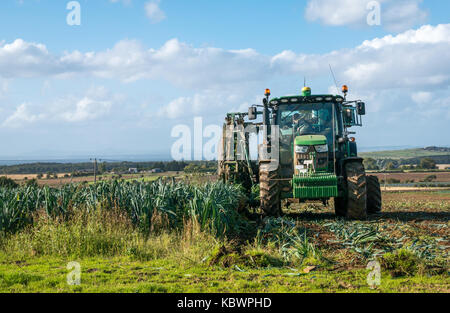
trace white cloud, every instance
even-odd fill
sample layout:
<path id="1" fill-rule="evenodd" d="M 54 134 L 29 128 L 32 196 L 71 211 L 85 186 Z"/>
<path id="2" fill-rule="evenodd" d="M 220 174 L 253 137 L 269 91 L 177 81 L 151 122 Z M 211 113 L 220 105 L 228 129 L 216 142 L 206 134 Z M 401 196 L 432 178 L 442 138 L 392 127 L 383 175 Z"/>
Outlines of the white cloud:
<path id="1" fill-rule="evenodd" d="M 368 9 L 368 5 L 372 0 L 309 0 L 306 7 L 305 14 L 306 19 L 313 22 L 318 21 L 326 25 L 333 26 L 342 26 L 346 25 L 367 26 L 367 16 L 372 11 Z M 381 7 L 381 24 L 387 29 L 391 31 L 402 31 L 414 26 L 425 23 L 429 13 L 419 7 L 422 0 L 377 0 Z"/>
<path id="2" fill-rule="evenodd" d="M 92 120 L 97 120 L 109 114 L 115 104 L 123 102 L 123 96 L 118 94 L 111 94 L 105 87 L 91 87 L 84 95 L 80 96 L 69 95 L 54 100 L 44 104 L 38 104 L 22 103 L 17 108 L 2 124 L 2 126 L 16 128 L 25 126 L 40 121 L 59 123 L 61 122 L 76 123 Z"/>
<path id="3" fill-rule="evenodd" d="M 178 98 L 173 100 L 159 110 L 158 116 L 163 117 L 167 117 L 172 119 L 182 117 L 185 113 L 186 115 L 186 108 L 192 101 L 192 99 L 187 97 L 180 97 Z"/>
<path id="4" fill-rule="evenodd" d="M 0 75 L 11 78 L 18 77 L 47 77 L 51 76 L 70 77 L 77 75 L 91 75 L 103 78 L 114 78 L 129 82 L 141 79 L 164 79 L 176 85 L 191 88 L 202 88 L 235 82 L 240 85 L 239 79 L 250 81 L 258 81 L 264 76 L 269 74 L 270 57 L 263 56 L 250 49 L 242 50 L 226 50 L 218 48 L 195 48 L 176 39 L 169 40 L 159 49 L 145 49 L 139 42 L 132 40 L 124 40 L 119 42 L 111 49 L 105 51 L 82 53 L 78 51 L 67 53 L 60 57 L 55 56 L 49 53 L 45 45 L 26 42 L 18 38 L 14 43 L 0 46 Z"/>
<path id="5" fill-rule="evenodd" d="M 112 105 L 111 101 L 99 101 L 88 97 L 84 97 L 78 101 L 75 105 L 75 110 L 67 112 L 61 114 L 61 117 L 65 120 L 69 122 L 78 122 L 88 120 L 92 120 L 104 115 L 108 113 Z"/>
<path id="6" fill-rule="evenodd" d="M 420 4 L 422 0 L 397 0 L 392 2 L 392 4 L 388 6 L 386 10 L 382 12 L 382 19 L 384 20 L 384 24 L 388 30 L 400 32 L 405 30 L 416 25 L 420 25 L 426 22 L 429 14 L 428 12 L 420 8 Z"/>
<path id="7" fill-rule="evenodd" d="M 227 92 L 223 91 L 219 92 L 216 90 L 206 90 L 187 97 L 179 97 L 171 101 L 166 105 L 160 108 L 157 114 L 158 117 L 166 117 L 170 119 L 176 119 L 188 116 L 223 116 L 224 112 L 244 110 L 248 109 L 249 104 L 245 101 L 246 97 L 246 93 Z"/>
<path id="8" fill-rule="evenodd" d="M 426 104 L 431 102 L 432 98 L 433 98 L 432 93 L 428 92 L 421 91 L 417 92 L 414 92 L 411 96 L 411 98 L 415 103 L 420 104 Z"/>
<path id="9" fill-rule="evenodd" d="M 159 6 L 160 4 L 160 0 L 153 0 L 145 3 L 145 9 L 146 15 L 152 23 L 158 23 L 166 19 L 166 17 L 165 13 L 161 10 Z"/>
<path id="10" fill-rule="evenodd" d="M 409 30 L 395 36 L 388 35 L 382 38 L 376 38 L 372 40 L 364 41 L 360 48 L 372 48 L 379 49 L 388 46 L 398 45 L 405 44 L 431 44 L 450 43 L 450 29 L 449 24 L 441 24 L 436 26 L 426 25 L 416 30 Z"/>
<path id="11" fill-rule="evenodd" d="M 327 25 L 334 26 L 339 26 L 351 24 L 359 24 L 364 22 L 367 14 L 366 6 L 369 1 L 363 0 L 343 0 L 339 1 L 327 0 L 309 0 L 306 7 L 305 14 L 305 18 L 310 21 L 319 21 Z"/>
<path id="12" fill-rule="evenodd" d="M 67 122 L 80 122 L 98 119 L 109 114 L 114 104 L 119 102 L 122 100 L 122 96 L 117 94 L 112 94 L 104 87 L 91 87 L 83 97 L 69 96 L 57 100 L 53 102 L 50 109 L 52 110 L 54 116 Z"/>
<path id="13" fill-rule="evenodd" d="M 399 110 L 401 115 L 403 114 L 402 118 L 404 118 L 406 112 L 410 116 L 412 120 L 424 122 L 428 123 L 431 128 L 435 127 L 435 123 L 439 123 L 441 121 L 450 121 L 450 97 L 447 93 L 447 96 L 443 96 L 440 94 L 435 95 L 429 92 L 417 92 L 412 94 L 411 98 L 416 105 L 410 104 L 412 105 L 406 106 L 401 110 Z M 441 135 L 444 135 L 444 133 L 437 133 Z"/>
<path id="14" fill-rule="evenodd" d="M 27 103 L 21 103 L 17 108 L 14 113 L 5 120 L 2 125 L 5 127 L 17 128 L 23 126 L 23 125 L 32 123 L 42 119 L 45 118 L 45 114 L 36 114 L 31 112 L 29 107 L 31 106 Z"/>
<path id="15" fill-rule="evenodd" d="M 321 55 L 296 54 L 292 51 L 284 51 L 279 54 L 267 59 L 253 51 L 252 53 L 263 63 L 269 61 L 265 68 L 267 72 L 274 75 L 285 76 L 308 73 L 312 76 L 328 75 L 328 64 L 332 63 L 341 83 L 348 83 L 351 88 L 351 99 L 364 99 L 368 104 L 368 112 L 372 113 L 383 112 L 390 112 L 387 120 L 379 123 L 397 123 L 408 116 L 412 119 L 421 120 L 432 117 L 438 119 L 450 119 L 448 89 L 450 85 L 450 56 L 444 52 L 450 50 L 450 25 L 428 26 L 415 30 L 411 30 L 396 36 L 389 36 L 366 41 L 354 48 L 336 51 Z M 201 111 L 203 115 L 207 115 L 214 111 L 245 111 L 250 104 L 244 100 L 252 98 L 249 92 L 235 94 L 236 99 L 229 101 L 221 101 L 217 99 L 210 93 L 201 93 L 191 97 L 181 97 L 172 101 L 159 112 L 161 116 L 172 118 L 194 115 Z M 431 91 L 413 92 L 419 88 L 425 88 L 437 91 L 443 90 L 441 94 L 433 96 Z M 407 90 L 411 90 L 411 99 L 415 101 L 410 104 Z M 335 87 L 331 88 L 330 93 L 336 93 Z M 243 81 L 246 76 L 237 76 Z M 217 97 L 222 100 L 227 98 L 221 96 Z M 202 109 L 196 112 L 196 106 Z M 256 97 L 255 102 L 257 103 L 260 97 Z"/>
<path id="16" fill-rule="evenodd" d="M 45 76 L 55 74 L 64 70 L 60 66 L 58 58 L 50 55 L 45 45 L 36 43 L 30 43 L 18 38 L 11 44 L 0 43 L 0 63 L 1 75 L 6 78 L 11 77 L 30 77 L 38 75 L 43 75 Z"/>
<path id="17" fill-rule="evenodd" d="M 415 88 L 419 87 L 436 88 L 448 87 L 450 80 L 450 55 L 448 51 L 450 47 L 449 35 L 450 31 L 450 24 L 434 26 L 424 26 L 417 30 L 408 31 L 396 36 L 389 36 L 366 41 L 358 47 L 336 51 L 321 55 L 314 55 L 296 54 L 291 51 L 285 51 L 272 58 L 272 65 L 285 73 L 307 73 L 311 75 L 324 74 L 328 69 L 328 64 L 332 64 L 339 79 L 359 89 L 370 89 Z"/>
<path id="18" fill-rule="evenodd" d="M 375 90 L 401 88 L 441 89 L 450 86 L 450 23 L 435 26 L 426 25 L 416 30 L 410 30 L 395 36 L 390 35 L 365 41 L 359 46 L 349 49 L 344 49 L 323 54 L 298 54 L 292 51 L 283 51 L 273 56 L 263 55 L 251 49 L 232 50 L 210 47 L 197 48 L 174 39 L 168 41 L 158 49 L 147 49 L 138 42 L 131 40 L 120 41 L 111 49 L 104 51 L 83 53 L 76 51 L 57 56 L 49 52 L 43 44 L 29 43 L 19 39 L 10 44 L 0 45 L 0 75 L 6 78 L 25 77 L 97 77 L 122 80 L 128 82 L 144 79 L 164 80 L 178 87 L 200 93 L 210 90 L 218 91 L 231 90 L 235 93 L 249 90 L 248 86 L 261 85 L 270 79 L 307 77 L 328 76 L 330 63 L 340 83 L 348 83 L 353 89 L 364 90 Z"/>

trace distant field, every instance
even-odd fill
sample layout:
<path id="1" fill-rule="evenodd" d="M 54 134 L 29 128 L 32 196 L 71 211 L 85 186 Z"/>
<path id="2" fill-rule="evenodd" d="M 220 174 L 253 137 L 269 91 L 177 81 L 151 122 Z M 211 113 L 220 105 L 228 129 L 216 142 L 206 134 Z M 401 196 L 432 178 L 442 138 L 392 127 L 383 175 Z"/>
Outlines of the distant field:
<path id="1" fill-rule="evenodd" d="M 72 177 L 64 177 L 65 173 L 59 173 L 58 178 L 46 179 L 44 174 L 44 178 L 38 180 L 38 184 L 42 186 L 46 185 L 52 187 L 58 187 L 66 184 L 75 183 L 94 183 L 94 176 Z M 146 174 L 142 177 L 143 174 L 132 174 L 122 175 L 121 179 L 127 181 L 137 180 L 141 181 L 150 182 L 155 181 L 161 177 L 172 177 L 176 175 L 176 172 L 166 172 L 168 173 L 152 174 Z M 12 174 L 10 175 L 0 175 L 1 176 L 5 176 L 16 181 L 18 183 L 24 183 L 26 180 L 37 179 L 37 174 Z M 97 181 L 108 181 L 112 179 L 113 175 L 108 174 L 104 175 L 97 175 Z"/>
<path id="2" fill-rule="evenodd" d="M 408 149 L 406 150 L 380 151 L 370 152 L 363 152 L 359 154 L 364 158 L 385 159 L 405 159 L 410 158 L 438 156 L 443 156 L 450 155 L 450 152 L 431 151 L 423 149 Z"/>
<path id="3" fill-rule="evenodd" d="M 37 174 L 13 174 L 9 175 L 0 175 L 14 180 L 19 181 L 26 179 L 33 179 L 37 178 Z M 61 174 L 61 176 L 64 176 L 64 174 Z"/>
<path id="4" fill-rule="evenodd" d="M 392 192 L 450 192 L 450 189 L 445 187 L 404 187 L 392 185 L 388 185 L 388 187 L 381 186 L 383 191 Z"/>
<path id="5" fill-rule="evenodd" d="M 450 172 L 405 172 L 403 173 L 370 173 L 370 175 L 374 175 L 378 177 L 380 181 L 387 179 L 394 179 L 399 180 L 401 184 L 408 183 L 413 185 L 416 183 L 420 183 L 428 177 L 432 175 L 437 177 L 430 183 L 450 183 Z M 217 175 L 192 175 L 181 172 L 166 172 L 168 173 L 150 174 L 145 174 L 143 178 L 141 174 L 132 174 L 122 175 L 121 180 L 128 181 L 141 181 L 150 182 L 155 181 L 162 177 L 175 177 L 179 180 L 184 180 L 191 183 L 199 183 L 212 182 L 217 180 Z M 90 184 L 94 183 L 94 176 L 76 177 L 64 177 L 64 174 L 58 174 L 59 178 L 55 179 L 38 179 L 38 184 L 42 186 L 46 185 L 52 187 L 59 187 L 66 184 L 75 183 L 86 183 Z M 14 175 L 4 175 L 20 184 L 26 182 L 25 177 L 29 180 L 36 178 L 37 175 L 33 174 L 16 174 Z M 388 190 L 394 190 L 399 191 L 403 190 L 407 191 L 414 190 L 431 190 L 426 187 L 416 187 L 412 186 L 408 187 L 391 185 Z M 108 181 L 112 179 L 113 175 L 109 174 L 97 176 L 97 181 Z M 414 183 L 410 183 L 413 179 Z M 409 187 L 415 187 L 412 189 Z"/>
<path id="6" fill-rule="evenodd" d="M 395 179 L 399 180 L 403 182 L 407 180 L 414 180 L 415 183 L 423 181 L 426 178 L 432 175 L 436 176 L 436 179 L 432 182 L 450 182 L 450 172 L 412 172 L 408 173 L 376 173 L 370 174 L 377 176 L 380 180 L 389 179 Z"/>

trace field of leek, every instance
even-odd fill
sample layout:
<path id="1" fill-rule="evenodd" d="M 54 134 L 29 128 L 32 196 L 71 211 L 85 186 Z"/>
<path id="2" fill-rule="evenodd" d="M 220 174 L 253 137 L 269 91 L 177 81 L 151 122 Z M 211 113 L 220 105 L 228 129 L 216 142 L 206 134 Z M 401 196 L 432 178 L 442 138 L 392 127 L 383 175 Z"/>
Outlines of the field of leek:
<path id="1" fill-rule="evenodd" d="M 218 183 L 195 185 L 183 183 L 112 181 L 89 185 L 67 185 L 60 188 L 36 187 L 0 188 L 0 292 L 449 292 L 449 242 L 450 192 L 441 192 L 384 194 L 383 214 L 371 217 L 366 221 L 348 221 L 336 218 L 331 209 L 309 204 L 292 208 L 281 218 L 265 218 L 257 213 L 245 214 L 246 197 L 240 187 Z M 81 285 L 67 285 L 68 262 L 78 262 L 81 267 Z M 378 261 L 381 267 L 380 284 L 370 285 L 367 280 L 371 270 L 366 267 L 372 261 Z"/>
<path id="2" fill-rule="evenodd" d="M 66 185 L 60 188 L 38 187 L 0 188 L 0 232 L 7 233 L 15 232 L 33 223 L 34 214 L 43 214 L 50 218 L 68 220 L 74 215 L 81 212 L 94 212 L 98 209 L 105 212 L 114 212 L 126 215 L 134 225 L 144 233 L 148 234 L 155 228 L 164 227 L 170 229 L 177 229 L 188 219 L 193 219 L 198 222 L 202 230 L 207 229 L 216 234 L 222 235 L 235 229 L 239 224 L 239 218 L 236 210 L 242 197 L 241 191 L 239 187 L 219 183 L 207 184 L 201 187 L 180 183 L 164 183 L 160 181 L 155 183 L 137 182 L 112 181 L 99 183 L 95 185 Z"/>

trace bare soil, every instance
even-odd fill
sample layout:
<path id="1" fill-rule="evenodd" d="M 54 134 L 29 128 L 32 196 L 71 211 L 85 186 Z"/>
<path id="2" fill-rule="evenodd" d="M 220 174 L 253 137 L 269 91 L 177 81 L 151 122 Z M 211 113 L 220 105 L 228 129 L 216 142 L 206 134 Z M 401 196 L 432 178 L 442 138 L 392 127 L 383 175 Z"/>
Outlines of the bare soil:
<path id="1" fill-rule="evenodd" d="M 380 173 L 372 173 L 369 175 L 374 175 L 378 177 L 380 180 L 389 179 L 397 179 L 401 181 L 401 182 L 405 182 L 407 180 L 414 180 L 415 182 L 419 182 L 432 175 L 435 175 L 437 178 L 433 181 L 438 182 L 450 182 L 450 172 L 423 172 L 418 173 L 414 172 L 415 173 L 386 173 L 388 174 Z"/>

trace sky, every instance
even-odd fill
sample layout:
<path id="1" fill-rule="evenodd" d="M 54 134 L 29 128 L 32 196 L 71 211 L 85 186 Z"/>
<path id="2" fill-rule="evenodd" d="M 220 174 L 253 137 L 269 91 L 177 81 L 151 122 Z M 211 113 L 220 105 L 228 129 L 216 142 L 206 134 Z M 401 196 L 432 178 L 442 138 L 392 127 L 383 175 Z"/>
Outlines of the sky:
<path id="1" fill-rule="evenodd" d="M 199 138 L 204 143 L 208 140 L 207 125 L 220 126 L 227 112 L 246 111 L 249 105 L 261 103 L 265 88 L 271 88 L 273 96 L 299 94 L 305 77 L 314 94 L 337 93 L 329 68 L 331 64 L 339 85 L 349 85 L 349 99 L 360 99 L 367 103 L 367 114 L 363 119 L 364 127 L 355 129 L 358 145 L 363 148 L 445 146 L 450 146 L 450 2 L 425 0 L 312 0 L 304 1 L 226 0 L 78 0 L 2 0 L 0 7 L 0 159 L 44 159 L 106 157 L 124 159 L 136 156 L 169 159 L 176 139 L 172 135 L 177 126 L 186 125 L 192 132 L 192 138 Z M 203 119 L 199 134 L 194 129 L 195 117 Z"/>

